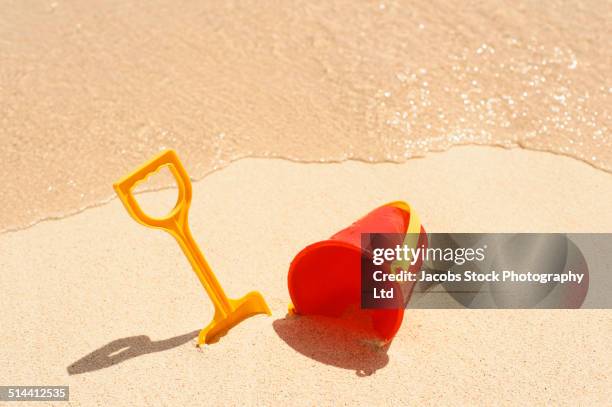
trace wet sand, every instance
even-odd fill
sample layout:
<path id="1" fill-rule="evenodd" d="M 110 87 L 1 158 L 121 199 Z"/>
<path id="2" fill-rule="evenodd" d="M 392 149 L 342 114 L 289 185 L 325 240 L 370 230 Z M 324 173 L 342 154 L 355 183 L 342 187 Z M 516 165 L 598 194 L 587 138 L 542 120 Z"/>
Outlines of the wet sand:
<path id="1" fill-rule="evenodd" d="M 325 162 L 352 159 L 375 162 L 400 161 L 459 144 L 501 145 L 548 151 L 575 157 L 607 171 L 612 169 L 610 61 L 612 57 L 609 1 L 478 2 L 466 4 L 437 0 L 356 2 L 347 0 L 319 2 L 192 2 L 178 6 L 172 0 L 82 2 L 68 1 L 0 3 L 0 185 L 11 193 L 4 196 L 5 209 L 0 215 L 0 230 L 16 229 L 42 219 L 66 215 L 114 197 L 110 184 L 163 148 L 175 148 L 189 167 L 191 176 L 197 179 L 237 159 L 247 157 L 280 157 L 298 161 Z"/>

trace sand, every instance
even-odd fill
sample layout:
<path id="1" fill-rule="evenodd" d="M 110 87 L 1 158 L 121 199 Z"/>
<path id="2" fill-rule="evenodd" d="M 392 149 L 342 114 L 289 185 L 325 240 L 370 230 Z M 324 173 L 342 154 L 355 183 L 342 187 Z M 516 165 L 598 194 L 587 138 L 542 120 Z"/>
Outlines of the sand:
<path id="1" fill-rule="evenodd" d="M 197 350 L 194 336 L 210 320 L 212 308 L 179 248 L 169 235 L 136 224 L 117 200 L 66 218 L 43 222 L 27 229 L 0 235 L 0 328 L 2 334 L 0 384 L 70 385 L 71 405 L 344 405 L 406 405 L 410 403 L 512 405 L 603 405 L 612 399 L 612 355 L 608 341 L 612 333 L 612 313 L 608 310 L 513 311 L 509 310 L 408 310 L 402 328 L 387 350 L 361 344 L 330 322 L 302 318 L 285 319 L 287 303 L 286 274 L 290 260 L 304 245 L 327 237 L 378 205 L 399 198 L 411 202 L 429 231 L 611 232 L 612 176 L 577 160 L 540 152 L 484 147 L 460 147 L 401 164 L 299 164 L 283 160 L 243 159 L 195 183 L 191 219 L 192 231 L 229 295 L 236 298 L 255 288 L 263 293 L 273 312 L 272 317 L 256 316 L 240 324 L 217 343 Z M 154 208 L 176 195 L 175 189 L 139 195 L 141 200 Z"/>
<path id="2" fill-rule="evenodd" d="M 429 232 L 612 232 L 612 150 L 610 104 L 609 2 L 503 2 L 488 0 L 467 5 L 438 0 L 355 2 L 191 2 L 178 5 L 173 0 L 84 2 L 64 1 L 5 3 L 0 16 L 0 181 L 4 191 L 0 227 L 0 241 L 0 385 L 70 385 L 71 405 L 401 405 L 423 403 L 461 405 L 602 405 L 612 400 L 612 313 L 608 310 L 517 311 L 410 310 L 395 340 L 384 350 L 366 345 L 331 320 L 284 317 L 289 301 L 285 277 L 292 257 L 307 244 L 324 239 L 377 206 L 399 198 L 411 202 Z M 212 307 L 175 241 L 163 232 L 147 229 L 132 220 L 114 196 L 111 183 L 164 148 L 176 148 L 195 182 L 191 229 L 227 292 L 235 298 L 255 289 L 262 292 L 273 311 L 272 317 L 257 316 L 240 324 L 218 343 L 197 350 L 194 337 L 212 316 Z M 175 189 L 139 195 L 151 212 L 172 204 Z M 467 144 L 519 147 L 532 150 L 455 146 Z"/>

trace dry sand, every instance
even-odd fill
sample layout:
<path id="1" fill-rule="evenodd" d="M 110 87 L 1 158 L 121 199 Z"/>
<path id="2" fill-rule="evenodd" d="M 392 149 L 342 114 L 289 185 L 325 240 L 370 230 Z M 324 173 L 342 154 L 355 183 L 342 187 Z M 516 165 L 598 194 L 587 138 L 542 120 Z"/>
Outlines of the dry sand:
<path id="1" fill-rule="evenodd" d="M 262 292 L 274 312 L 272 317 L 257 316 L 241 323 L 216 344 L 197 350 L 194 337 L 211 317 L 212 308 L 177 244 L 167 234 L 140 226 L 131 219 L 117 200 L 61 220 L 43 222 L 28 229 L 0 235 L 1 383 L 70 385 L 71 405 L 205 405 L 248 404 L 335 405 L 353 403 L 364 405 L 403 405 L 426 402 L 462 405 L 477 403 L 489 405 L 603 405 L 612 399 L 612 357 L 609 340 L 612 333 L 612 313 L 608 310 L 515 311 L 409 310 L 401 330 L 386 352 L 361 345 L 328 322 L 304 318 L 284 319 L 287 305 L 286 273 L 290 260 L 304 245 L 327 237 L 378 205 L 397 198 L 411 202 L 429 231 L 543 231 L 612 232 L 612 176 L 573 159 L 540 152 L 482 147 L 461 147 L 402 164 L 298 164 L 282 160 L 244 159 L 195 183 L 191 219 L 192 231 L 228 293 L 234 298 L 256 288 Z M 142 200 L 154 206 L 176 195 L 175 189 L 140 195 Z"/>

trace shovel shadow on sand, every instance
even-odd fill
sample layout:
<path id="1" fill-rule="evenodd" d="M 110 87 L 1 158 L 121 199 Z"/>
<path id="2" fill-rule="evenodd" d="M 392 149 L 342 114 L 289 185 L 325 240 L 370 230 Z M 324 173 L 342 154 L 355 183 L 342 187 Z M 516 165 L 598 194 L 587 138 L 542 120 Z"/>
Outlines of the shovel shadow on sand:
<path id="1" fill-rule="evenodd" d="M 363 340 L 359 333 L 346 328 L 340 320 L 317 316 L 289 316 L 273 321 L 273 327 L 278 336 L 294 350 L 309 358 L 328 365 L 355 371 L 358 376 L 362 377 L 371 375 L 388 364 L 389 360 L 388 354 L 389 344 L 382 346 Z"/>
<path id="2" fill-rule="evenodd" d="M 67 372 L 71 375 L 81 374 L 113 366 L 126 360 L 146 354 L 168 350 L 184 344 L 197 337 L 200 331 L 196 330 L 189 333 L 163 340 L 157 341 L 151 341 L 148 336 L 142 335 L 127 337 L 115 340 L 92 352 L 67 367 Z"/>

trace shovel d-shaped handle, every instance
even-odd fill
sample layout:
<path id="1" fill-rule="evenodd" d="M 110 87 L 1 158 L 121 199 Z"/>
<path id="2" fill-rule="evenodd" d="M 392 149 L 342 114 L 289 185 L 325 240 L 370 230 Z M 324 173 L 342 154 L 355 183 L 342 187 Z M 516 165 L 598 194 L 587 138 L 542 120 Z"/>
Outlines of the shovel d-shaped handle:
<path id="1" fill-rule="evenodd" d="M 174 150 L 166 150 L 156 156 L 113 185 L 117 194 L 132 217 L 140 223 L 149 227 L 165 230 L 175 237 L 191 264 L 201 283 L 210 297 L 214 304 L 216 317 L 223 318 L 232 311 L 230 302 L 192 236 L 188 224 L 188 211 L 192 196 L 192 189 L 189 177 Z M 135 185 L 144 180 L 149 176 L 159 171 L 164 166 L 168 166 L 175 178 L 178 186 L 178 198 L 175 206 L 167 216 L 159 218 L 147 215 L 141 208 L 132 192 Z"/>
<path id="2" fill-rule="evenodd" d="M 146 226 L 168 230 L 182 229 L 182 226 L 186 224 L 188 210 L 191 202 L 192 194 L 192 186 L 188 175 L 181 163 L 176 153 L 172 150 L 167 150 L 159 154 L 113 185 L 117 194 L 132 217 L 140 223 Z M 143 181 L 151 175 L 158 172 L 164 166 L 168 167 L 172 173 L 178 185 L 178 198 L 175 206 L 166 217 L 160 218 L 150 216 L 145 213 L 141 208 L 131 190 L 139 183 Z"/>

